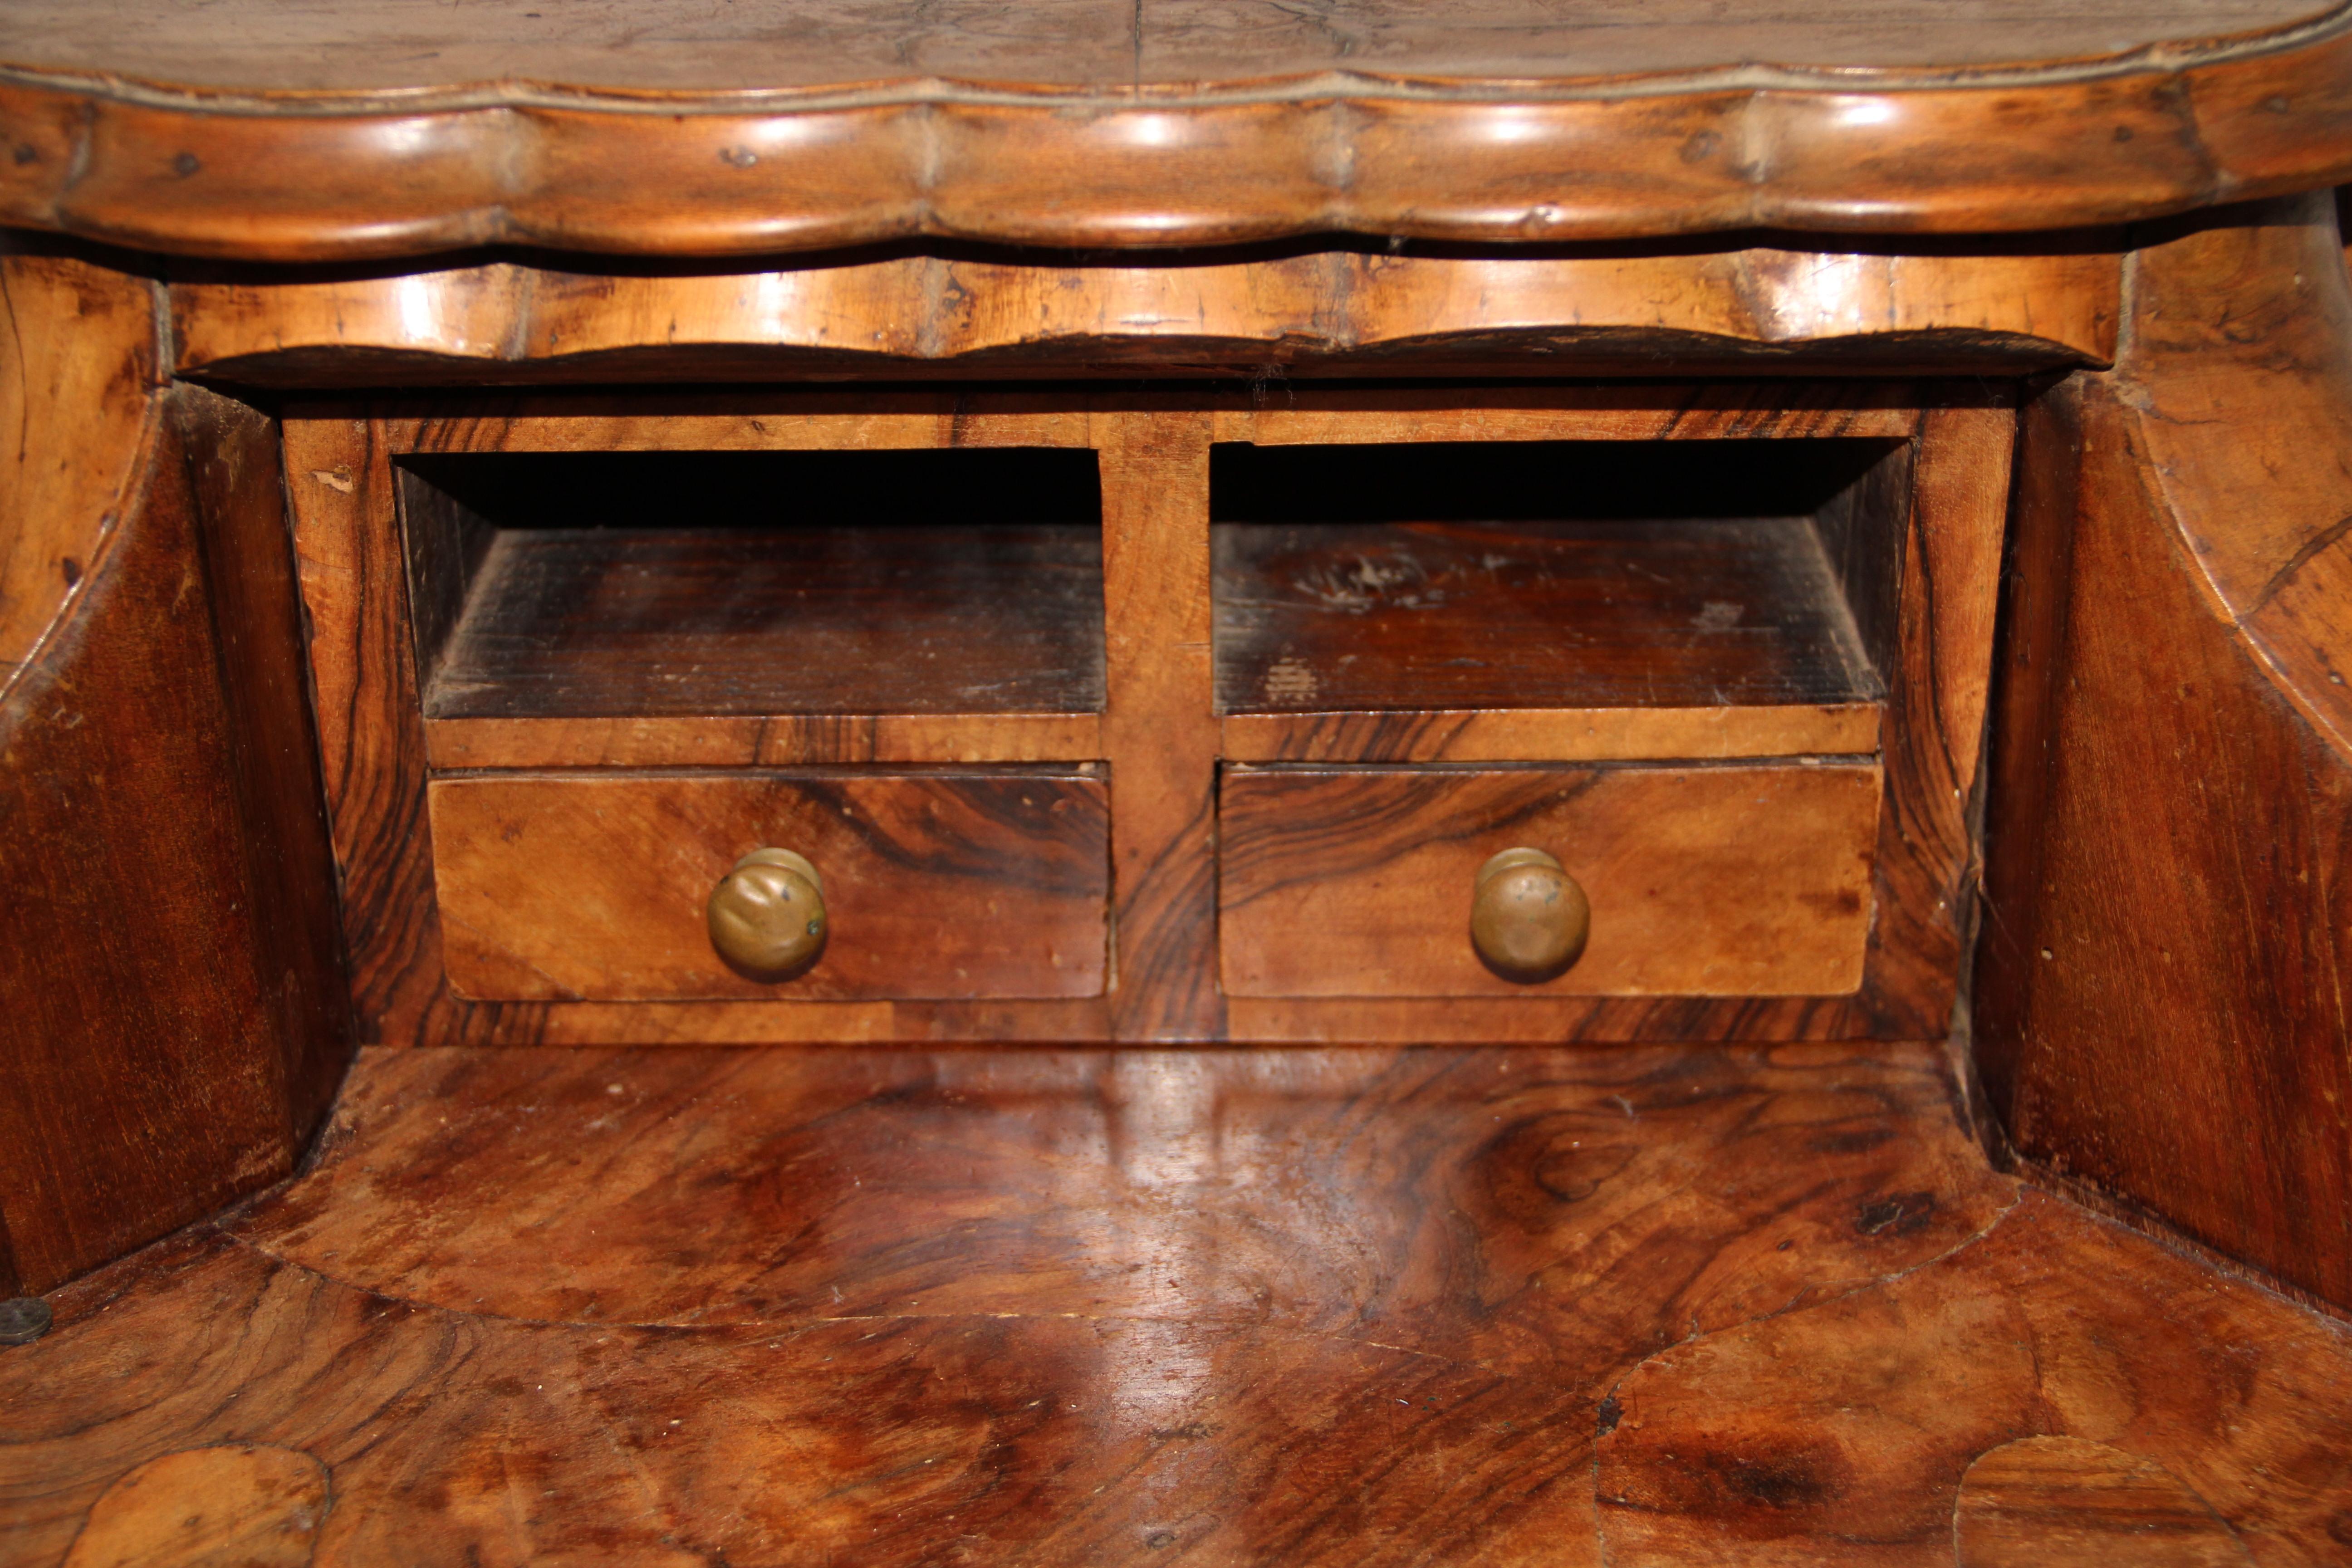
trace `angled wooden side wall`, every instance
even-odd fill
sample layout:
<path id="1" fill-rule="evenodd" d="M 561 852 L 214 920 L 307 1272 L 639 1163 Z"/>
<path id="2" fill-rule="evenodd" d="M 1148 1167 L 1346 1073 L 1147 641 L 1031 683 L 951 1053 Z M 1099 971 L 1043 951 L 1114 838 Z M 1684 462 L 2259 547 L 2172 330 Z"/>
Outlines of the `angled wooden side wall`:
<path id="1" fill-rule="evenodd" d="M 2229 212 L 2148 237 L 2132 263 L 2122 353 L 2112 374 L 2076 374 L 2028 410 L 1997 707 L 1976 1021 L 1979 1068 L 2015 1149 L 2032 1165 L 2150 1213 L 2306 1290 L 2347 1306 L 2352 1300 L 2352 301 L 2331 197 L 2322 195 Z"/>
<path id="2" fill-rule="evenodd" d="M 69 254 L 16 250 L 0 259 L 0 1293 L 44 1290 L 286 1173 L 322 1119 L 345 1060 L 348 1026 L 272 420 L 207 391 L 163 384 L 155 286 Z"/>

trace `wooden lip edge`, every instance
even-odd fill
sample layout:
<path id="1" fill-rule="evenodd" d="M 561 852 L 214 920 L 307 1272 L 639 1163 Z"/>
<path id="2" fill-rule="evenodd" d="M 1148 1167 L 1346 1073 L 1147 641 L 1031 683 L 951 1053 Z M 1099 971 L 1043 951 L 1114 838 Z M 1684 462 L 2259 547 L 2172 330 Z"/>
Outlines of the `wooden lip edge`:
<path id="1" fill-rule="evenodd" d="M 573 768 L 767 767 L 882 764 L 1076 764 L 1102 760 L 1099 713 L 819 715 L 621 718 L 427 718 L 423 721 L 427 766 L 435 770 L 528 770 Z"/>
<path id="2" fill-rule="evenodd" d="M 1869 754 L 1880 749 L 1885 704 L 1860 703 L 1774 707 L 1466 710 L 1225 714 L 1222 720 L 1223 759 L 1242 763 L 1487 763 L 1682 762 Z M 1374 732 L 1355 744 L 1343 744 L 1353 728 L 1371 728 Z M 1342 730 L 1331 743 L 1317 744 L 1327 726 Z M 1384 721 L 1402 727 L 1391 738 L 1378 733 Z"/>
<path id="3" fill-rule="evenodd" d="M 1004 106 L 929 100 L 867 108 L 696 114 L 526 105 L 263 115 L 145 103 L 0 72 L 0 136 L 16 149 L 0 166 L 0 221 L 147 250 L 271 261 L 385 258 L 500 243 L 631 255 L 750 255 L 929 237 L 1077 248 L 1167 248 L 1340 233 L 1498 244 L 1651 237 L 1762 227 L 1830 233 L 1996 233 L 2113 225 L 2352 179 L 2352 35 L 2340 10 L 2292 45 L 2270 37 L 2205 60 L 2063 75 L 2040 85 L 1711 87 L 1635 97 L 1424 99 L 1393 88 L 1360 97 L 1185 104 L 1088 98 L 1088 116 L 1049 101 Z M 678 175 L 721 155 L 768 127 L 820 115 L 879 118 L 698 202 Z M 1176 153 L 1126 156 L 1116 173 L 1097 125 L 1128 113 L 1186 121 Z M 1500 105 L 1545 133 L 1501 152 L 1478 123 Z M 1528 196 L 1529 167 L 1578 170 L 1553 202 Z M 2152 136 L 2090 135 L 2118 116 L 2145 121 Z M 2067 118 L 2084 129 L 2061 149 L 2052 129 Z M 693 142 L 688 163 L 646 154 Z M 1071 187 L 1071 168 L 1093 168 L 1089 189 Z M 372 123 L 401 133 L 361 145 Z M 603 171 L 586 193 L 570 170 Z"/>
<path id="4" fill-rule="evenodd" d="M 1951 324 L 1792 337 L 1744 337 L 1692 329 L 1566 323 L 1492 328 L 1476 326 L 1352 342 L 1302 338 L 1298 333 L 1180 335 L 1110 326 L 1099 333 L 1069 332 L 1030 341 L 908 353 L 750 338 L 625 345 L 560 353 L 473 353 L 375 342 L 293 342 L 205 359 L 182 347 L 176 375 L 213 384 L 329 392 L 390 375 L 394 386 L 558 387 L 656 371 L 663 380 L 695 385 L 720 368 L 730 379 L 767 371 L 782 383 L 848 365 L 864 377 L 957 377 L 1022 373 L 1034 376 L 1129 377 L 1173 359 L 1208 382 L 1259 374 L 1270 364 L 1301 376 L 1419 374 L 1430 367 L 1492 369 L 1506 361 L 1526 375 L 1559 374 L 1560 366 L 1621 365 L 1630 357 L 1708 366 L 1708 374 L 1816 378 L 1848 357 L 1867 374 L 1891 354 L 1909 375 L 1923 363 L 1950 367 L 1926 373 L 1937 379 L 1973 374 L 2109 368 L 2114 357 L 2106 346 L 2032 332 Z"/>

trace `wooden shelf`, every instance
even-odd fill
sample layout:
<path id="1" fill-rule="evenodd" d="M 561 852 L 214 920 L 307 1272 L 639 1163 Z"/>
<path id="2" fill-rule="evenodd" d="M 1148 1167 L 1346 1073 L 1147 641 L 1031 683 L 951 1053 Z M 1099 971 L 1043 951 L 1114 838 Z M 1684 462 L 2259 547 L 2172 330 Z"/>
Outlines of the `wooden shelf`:
<path id="1" fill-rule="evenodd" d="M 1850 527 L 1890 446 L 1873 442 L 1683 444 L 1682 450 L 1596 442 L 1365 448 L 1222 448 L 1220 510 L 1214 535 L 1217 696 L 1237 757 L 1333 759 L 1366 744 L 1389 760 L 1501 758 L 1510 747 L 1532 756 L 1747 755 L 1873 749 L 1884 686 L 1851 594 L 1885 598 L 1878 552 L 1858 574 L 1845 557 L 1888 533 L 1883 516 Z M 1416 713 L 1412 731 L 1340 722 L 1336 715 Z"/>
<path id="2" fill-rule="evenodd" d="M 462 747 L 474 765 L 545 765 L 580 743 L 656 763 L 699 741 L 658 721 L 690 718 L 901 720 L 951 750 L 960 717 L 1029 716 L 1066 736 L 1087 729 L 1105 695 L 1100 536 L 1089 453 L 992 452 L 541 454 L 429 458 L 413 464 L 404 488 L 427 720 L 466 723 Z M 607 721 L 656 727 L 617 733 Z M 736 738 L 756 757 L 758 735 Z"/>

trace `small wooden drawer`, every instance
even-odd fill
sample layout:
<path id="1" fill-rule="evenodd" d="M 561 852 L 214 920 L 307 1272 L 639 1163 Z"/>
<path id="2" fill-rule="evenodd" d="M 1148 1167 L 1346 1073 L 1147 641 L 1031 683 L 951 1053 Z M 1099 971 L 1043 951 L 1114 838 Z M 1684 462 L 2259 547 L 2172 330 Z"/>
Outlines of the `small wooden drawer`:
<path id="1" fill-rule="evenodd" d="M 1080 771 L 1003 771 L 979 773 L 485 774 L 436 779 L 428 790 L 435 871 L 447 979 L 458 996 L 479 1001 L 606 1001 L 1045 998 L 1099 995 L 1106 972 L 1108 811 L 1106 782 Z M 818 868 L 829 932 L 816 963 L 789 981 L 767 983 L 735 973 L 714 952 L 704 912 L 713 888 L 746 852 L 767 846 L 794 850 Z"/>
<path id="2" fill-rule="evenodd" d="M 1223 986 L 1234 996 L 1470 996 L 1538 994 L 1655 995 L 1835 995 L 1855 992 L 1864 976 L 1881 784 L 1874 763 L 1696 766 L 1228 769 L 1221 787 L 1220 938 Z M 1470 921 L 1475 877 L 1490 855 L 1522 845 L 1553 853 L 1589 895 L 1590 942 L 1567 972 L 1531 986 L 1490 973 L 1471 944 Z"/>

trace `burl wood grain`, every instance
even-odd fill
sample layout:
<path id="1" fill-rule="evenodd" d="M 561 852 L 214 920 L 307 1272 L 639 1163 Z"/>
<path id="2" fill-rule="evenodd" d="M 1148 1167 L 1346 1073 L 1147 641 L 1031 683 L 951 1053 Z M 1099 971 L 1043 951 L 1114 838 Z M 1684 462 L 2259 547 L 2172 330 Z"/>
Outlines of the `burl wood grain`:
<path id="1" fill-rule="evenodd" d="M 418 1050 L 365 1053 L 318 1168 L 256 1207 L 69 1289 L 46 1340 L 0 1355 L 0 1559 L 47 1566 L 121 1518 L 107 1496 L 225 1463 L 180 1456 L 259 1444 L 323 1466 L 332 1499 L 309 1560 L 320 1565 L 601 1561 L 755 1563 L 1685 1564 L 1790 1561 L 1950 1566 L 2018 1439 L 2065 1436 L 2176 1476 L 2265 1564 L 2332 1562 L 2348 1515 L 2352 1337 L 2337 1326 L 1993 1175 L 1960 1124 L 1938 1052 L 1900 1045 L 1873 1049 L 1012 1053 Z M 1814 1476 L 1844 1453 L 1833 1492 L 1740 1488 L 1742 1456 Z M 2087 1499 L 2046 1531 L 2059 1544 L 2114 1521 Z M 229 1499 L 216 1473 L 183 1496 L 212 1508 Z"/>
<path id="2" fill-rule="evenodd" d="M 894 257 L 785 270 L 583 274 L 508 262 L 361 278 L 259 273 L 173 279 L 171 299 L 179 372 L 245 384 L 303 386 L 599 379 L 751 379 L 854 369 L 896 376 L 1130 373 L 1357 372 L 1605 369 L 1636 354 L 1654 371 L 1780 374 L 1829 362 L 1921 372 L 2108 363 L 2114 355 L 2123 240 L 2074 237 L 2056 253 L 1979 244 L 1903 253 L 1756 247 L 1700 253 L 1369 254 L 1347 249 L 1239 259 L 1188 258 L 1181 265 L 1018 262 L 966 256 Z"/>
<path id="3" fill-rule="evenodd" d="M 284 261 L 430 254 L 507 245 L 675 256 L 761 255 L 933 237 L 1067 248 L 1194 247 L 1344 233 L 1495 245 L 1733 231 L 1985 234 L 2124 223 L 2226 200 L 2323 188 L 2352 172 L 2346 16 L 2309 0 L 2143 9 L 2114 1 L 2061 11 L 2019 0 L 1918 9 L 1881 0 L 1825 14 L 1786 5 L 1448 7 L 1091 0 L 981 13 L 888 0 L 740 15 L 662 0 L 594 5 L 575 31 L 507 1 L 486 26 L 418 0 L 379 8 L 347 0 L 295 13 L 251 0 L 119 25 L 114 11 L 16 0 L 0 97 L 0 220 L 152 250 Z"/>
<path id="4" fill-rule="evenodd" d="M 306 1452 L 263 1445 L 237 1444 L 175 1451 L 149 1461 L 122 1477 L 94 1502 L 65 1560 L 64 1568 L 305 1568 L 312 1562 L 319 1531 L 330 1504 L 326 1467 Z"/>
<path id="5" fill-rule="evenodd" d="M 1850 1565 L 2094 1562 L 2185 1568 L 2231 1561 L 2313 1564 L 2340 1561 L 2352 1531 L 2352 1409 L 2341 1394 L 2347 1334 L 2338 1321 L 2287 1317 L 2274 1296 L 2221 1286 L 2211 1271 L 2032 1190 L 1989 1236 L 1912 1272 L 1875 1282 L 1818 1309 L 1763 1319 L 1656 1354 L 1611 1389 L 1596 1466 L 1602 1544 L 1610 1561 Z M 2014 1441 L 2064 1436 L 2116 1451 L 2105 1485 L 2052 1499 L 2039 1524 L 2011 1512 L 2021 1498 Z M 2210 1525 L 2168 1528 L 2168 1541 L 2147 1542 L 2151 1522 L 2192 1520 L 2201 1510 Z M 2249 1352 L 2276 1373 L 2244 1382 Z"/>
<path id="6" fill-rule="evenodd" d="M 2190 1489 L 2156 1460 L 2103 1443 L 2071 1436 L 2019 1438 L 1979 1457 L 1964 1476 L 1955 1523 L 1958 1568 L 2105 1568 L 2109 1565 L 2142 1565 L 2146 1568 L 2246 1568 L 2256 1560 L 2232 1530 Z"/>
<path id="7" fill-rule="evenodd" d="M 1119 796 L 1113 826 L 1116 952 L 1115 1033 L 1122 1040 L 1215 1039 L 1223 1033 L 1223 1001 L 1214 982 L 1217 726 L 1213 702 L 1208 411 L 1171 399 L 1156 405 L 1104 408 L 1092 421 L 1101 462 L 1109 691 L 1101 737 Z"/>
<path id="8" fill-rule="evenodd" d="M 1882 781 L 1875 765 L 1760 767 L 1455 770 L 1282 768 L 1227 771 L 1220 795 L 1219 915 L 1223 983 L 1234 996 L 1415 996 L 1569 994 L 1829 995 L 1861 986 Z M 1488 856 L 1521 845 L 1550 851 L 1585 889 L 1592 908 L 1591 942 L 1566 973 L 1530 987 L 1500 978 L 1481 963 L 1468 939 L 1473 877 Z"/>
<path id="9" fill-rule="evenodd" d="M 2336 1302 L 2352 1304 L 2352 1025 L 2339 980 L 2352 958 L 2345 868 L 2352 812 L 2352 752 L 2346 750 L 2345 527 L 2352 484 L 2327 454 L 2352 438 L 2352 289 L 2326 205 L 2296 204 L 2184 233 L 2135 262 L 2149 322 L 2116 376 L 2067 384 L 2039 399 L 2028 426 L 2019 552 L 1991 811 L 1990 904 L 1979 968 L 1979 1054 L 1994 1104 L 2020 1153 Z"/>
<path id="10" fill-rule="evenodd" d="M 1100 779 L 1031 773 L 979 774 L 857 772 L 826 775 L 748 773 L 467 775 L 433 782 L 427 797 L 446 975 L 456 994 L 475 1001 L 646 1001 L 1090 996 L 1105 984 L 1110 822 L 1108 793 Z M 705 924 L 704 901 L 741 856 L 758 847 L 788 848 L 812 860 L 822 878 L 828 939 L 815 967 L 790 982 L 765 983 L 735 974 L 714 952 Z"/>

